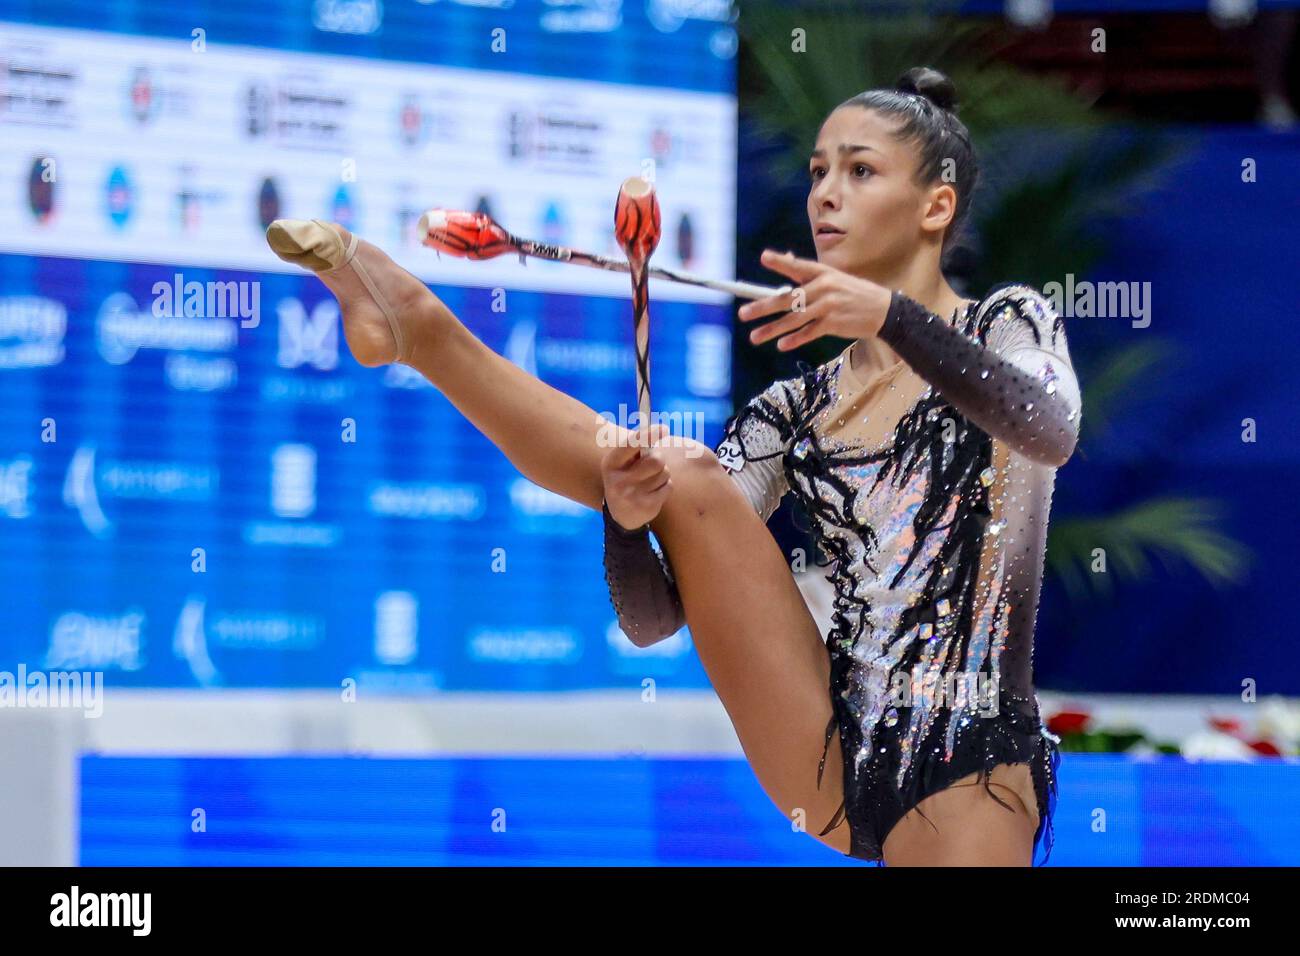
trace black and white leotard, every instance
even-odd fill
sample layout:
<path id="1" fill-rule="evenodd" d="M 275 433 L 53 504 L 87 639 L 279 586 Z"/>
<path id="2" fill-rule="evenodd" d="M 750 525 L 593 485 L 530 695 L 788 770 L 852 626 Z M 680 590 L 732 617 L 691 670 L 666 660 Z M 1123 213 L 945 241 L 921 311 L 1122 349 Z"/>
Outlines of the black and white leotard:
<path id="1" fill-rule="evenodd" d="M 729 419 L 715 455 L 765 522 L 787 492 L 794 492 L 811 522 L 815 542 L 830 561 L 835 597 L 830 634 L 832 720 L 827 729 L 826 746 L 838 726 L 845 765 L 845 803 L 822 834 L 848 819 L 854 856 L 878 861 L 888 830 L 918 801 L 965 775 L 1006 763 L 1030 764 L 1040 820 L 1034 844 L 1050 846 L 1060 742 L 1044 728 L 1032 682 L 1033 640 L 1055 471 L 1073 454 L 1080 422 L 1080 394 L 1061 320 L 1050 301 L 1029 286 L 1005 285 L 945 320 L 897 291 L 879 335 L 902 360 L 869 378 L 853 367 L 851 346 L 826 363 L 770 385 Z M 653 550 L 647 528 L 625 531 L 605 511 L 606 576 L 621 625 L 627 634 L 669 634 L 686 623 L 668 560 Z"/>

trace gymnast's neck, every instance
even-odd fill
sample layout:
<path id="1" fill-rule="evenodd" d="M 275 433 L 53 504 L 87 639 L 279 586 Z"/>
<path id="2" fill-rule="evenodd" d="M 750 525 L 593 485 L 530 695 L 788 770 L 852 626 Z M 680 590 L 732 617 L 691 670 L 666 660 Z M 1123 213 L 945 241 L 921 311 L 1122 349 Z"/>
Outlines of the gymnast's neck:
<path id="1" fill-rule="evenodd" d="M 901 264 L 862 271 L 861 276 L 892 290 L 898 290 L 919 303 L 932 313 L 949 319 L 967 301 L 953 289 L 939 267 L 940 250 L 936 247 Z M 865 378 L 893 367 L 901 359 L 886 343 L 873 335 L 858 339 L 852 351 L 852 367 Z"/>

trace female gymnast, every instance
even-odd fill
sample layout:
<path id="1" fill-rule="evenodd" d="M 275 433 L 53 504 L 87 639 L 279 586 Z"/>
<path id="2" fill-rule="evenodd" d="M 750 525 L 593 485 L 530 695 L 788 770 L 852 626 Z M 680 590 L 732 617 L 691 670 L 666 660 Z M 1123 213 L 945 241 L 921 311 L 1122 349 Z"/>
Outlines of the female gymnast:
<path id="1" fill-rule="evenodd" d="M 1080 416 L 1079 392 L 1060 319 L 1044 296 L 1024 285 L 1003 285 L 977 301 L 960 298 L 941 272 L 941 258 L 968 211 L 979 169 L 948 78 L 919 67 L 903 75 L 895 89 L 863 92 L 835 108 L 822 124 L 811 158 L 807 207 L 818 259 L 766 252 L 761 261 L 796 283 L 790 291 L 742 307 L 741 321 L 779 316 L 750 334 L 785 351 L 825 334 L 853 340 L 835 359 L 769 386 L 731 417 L 715 450 L 652 426 L 608 440 L 611 422 L 486 348 L 426 286 L 373 245 L 320 221 L 276 221 L 266 235 L 277 255 L 315 271 L 339 299 L 348 347 L 363 366 L 402 362 L 419 370 L 531 480 L 604 514 L 606 576 L 623 631 L 644 647 L 686 625 L 762 788 L 799 829 L 811 822 L 817 839 L 847 855 L 888 865 L 1031 865 L 1040 844 L 1050 853 L 1060 742 L 1044 728 L 1032 682 L 1032 645 L 1054 473 L 1074 451 Z M 835 607 L 831 632 L 823 638 L 766 523 L 785 492 L 793 492 L 810 517 L 816 542 L 832 561 Z"/>

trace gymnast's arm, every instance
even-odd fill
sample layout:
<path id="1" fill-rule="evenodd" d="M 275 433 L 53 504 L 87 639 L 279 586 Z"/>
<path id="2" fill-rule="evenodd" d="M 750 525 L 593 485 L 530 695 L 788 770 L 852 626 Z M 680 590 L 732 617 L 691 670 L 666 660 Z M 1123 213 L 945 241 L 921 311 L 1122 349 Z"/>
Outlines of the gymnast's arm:
<path id="1" fill-rule="evenodd" d="M 687 622 L 668 556 L 656 552 L 650 540 L 649 523 L 631 531 L 618 524 L 602 502 L 604 526 L 604 560 L 606 580 L 621 629 L 636 646 L 647 647 L 674 634 Z M 782 437 L 786 394 L 773 392 L 784 383 L 778 383 L 753 399 L 741 414 L 730 419 L 714 454 L 763 522 L 767 522 L 789 488 L 781 464 Z"/>
<path id="2" fill-rule="evenodd" d="M 686 624 L 685 613 L 667 555 L 657 552 L 650 540 L 649 524 L 630 530 L 619 525 L 602 502 L 604 529 L 604 560 L 606 583 L 622 630 L 635 645 L 645 647 L 671 636 Z M 781 493 L 763 482 L 758 467 L 730 474 L 761 517 L 766 520 L 779 502 Z"/>
<path id="3" fill-rule="evenodd" d="M 647 647 L 675 633 L 685 624 L 685 615 L 670 564 L 665 556 L 656 551 L 651 542 L 649 523 L 636 529 L 625 529 L 613 518 L 606 503 L 602 502 L 604 529 L 604 563 L 606 580 L 612 604 L 618 616 L 620 627 L 628 638 L 639 647 Z"/>
<path id="4" fill-rule="evenodd" d="M 1070 458 L 1077 442 L 1081 411 L 1080 390 L 1068 352 L 1063 326 L 1050 302 L 1028 286 L 1012 286 L 994 292 L 982 307 L 974 339 L 896 290 L 878 336 L 973 424 L 1033 462 L 1059 467 Z"/>

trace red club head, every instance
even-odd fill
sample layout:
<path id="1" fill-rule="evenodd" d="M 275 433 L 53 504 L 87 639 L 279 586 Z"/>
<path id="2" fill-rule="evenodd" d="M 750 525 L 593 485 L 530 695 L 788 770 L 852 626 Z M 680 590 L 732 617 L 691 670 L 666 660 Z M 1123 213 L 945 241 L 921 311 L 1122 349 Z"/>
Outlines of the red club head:
<path id="1" fill-rule="evenodd" d="M 659 205 L 652 184 L 641 176 L 633 176 L 624 181 L 620 189 L 615 209 L 615 235 L 630 262 L 646 262 L 652 254 L 660 241 L 661 226 Z"/>
<path id="2" fill-rule="evenodd" d="M 424 212 L 418 222 L 418 230 L 423 237 L 422 244 L 438 251 L 473 260 L 489 259 L 513 250 L 513 243 L 508 233 L 485 213 L 435 208 Z"/>

